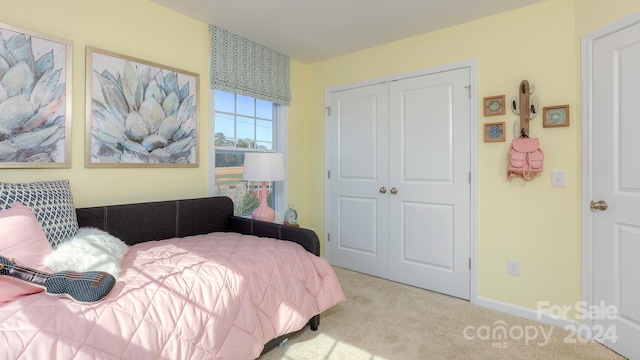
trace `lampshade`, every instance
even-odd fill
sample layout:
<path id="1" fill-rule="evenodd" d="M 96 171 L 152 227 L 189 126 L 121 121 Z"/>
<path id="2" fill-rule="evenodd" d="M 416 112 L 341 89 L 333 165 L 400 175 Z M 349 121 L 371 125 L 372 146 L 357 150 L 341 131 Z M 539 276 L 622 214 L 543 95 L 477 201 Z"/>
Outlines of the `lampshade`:
<path id="1" fill-rule="evenodd" d="M 250 181 L 280 181 L 285 179 L 284 162 L 283 153 L 254 152 L 245 153 L 244 164 L 243 179 Z"/>

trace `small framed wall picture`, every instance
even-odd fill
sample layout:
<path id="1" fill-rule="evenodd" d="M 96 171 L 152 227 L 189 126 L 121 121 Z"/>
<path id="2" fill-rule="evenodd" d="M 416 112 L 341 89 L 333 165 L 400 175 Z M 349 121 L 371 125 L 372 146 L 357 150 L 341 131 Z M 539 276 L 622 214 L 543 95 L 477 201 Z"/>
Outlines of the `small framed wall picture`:
<path id="1" fill-rule="evenodd" d="M 505 95 L 496 96 L 484 97 L 483 102 L 484 116 L 490 116 L 503 115 L 506 113 L 505 104 Z"/>
<path id="2" fill-rule="evenodd" d="M 562 105 L 558 106 L 551 106 L 543 108 L 543 127 L 566 127 L 570 125 L 570 116 L 569 105 Z"/>
<path id="3" fill-rule="evenodd" d="M 504 142 L 506 138 L 505 135 L 505 122 L 497 122 L 493 123 L 488 123 L 484 124 L 484 142 Z"/>

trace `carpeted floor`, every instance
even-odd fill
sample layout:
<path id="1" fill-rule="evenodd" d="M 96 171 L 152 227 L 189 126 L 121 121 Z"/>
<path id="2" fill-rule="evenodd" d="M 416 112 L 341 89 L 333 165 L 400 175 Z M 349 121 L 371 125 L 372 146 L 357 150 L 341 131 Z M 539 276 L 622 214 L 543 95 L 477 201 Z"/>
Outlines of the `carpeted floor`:
<path id="1" fill-rule="evenodd" d="M 476 306 L 463 300 L 339 268 L 335 269 L 348 300 L 322 313 L 319 331 L 313 332 L 308 327 L 288 339 L 285 346 L 273 349 L 261 356 L 259 360 L 360 360 L 487 359 L 625 359 L 599 343 L 585 342 L 563 329 Z M 506 336 L 500 339 L 501 329 L 506 329 Z M 572 340 L 576 343 L 566 343 Z"/>

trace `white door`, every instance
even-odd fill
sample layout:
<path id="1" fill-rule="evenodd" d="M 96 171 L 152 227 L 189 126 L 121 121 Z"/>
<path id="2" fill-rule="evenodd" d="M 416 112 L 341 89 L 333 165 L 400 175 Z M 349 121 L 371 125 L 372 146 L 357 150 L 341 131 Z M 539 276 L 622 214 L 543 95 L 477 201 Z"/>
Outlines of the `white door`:
<path id="1" fill-rule="evenodd" d="M 470 82 L 470 68 L 456 69 L 328 93 L 330 112 L 328 118 L 326 152 L 329 177 L 327 181 L 328 259 L 334 265 L 468 299 L 470 291 L 469 263 L 470 243 L 470 101 L 468 89 Z"/>
<path id="2" fill-rule="evenodd" d="M 470 252 L 470 99 L 468 89 L 470 82 L 470 69 L 463 68 L 404 80 L 391 82 L 390 177 L 389 186 L 395 190 L 389 195 L 390 203 L 390 279 L 469 300 L 470 288 L 469 256 Z"/>
<path id="3" fill-rule="evenodd" d="M 592 155 L 591 190 L 591 201 L 602 203 L 585 204 L 591 217 L 593 246 L 592 270 L 593 278 L 592 291 L 593 304 L 598 310 L 617 309 L 617 316 L 599 313 L 593 316 L 593 337 L 623 355 L 632 359 L 640 359 L 640 140 L 640 24 L 637 23 L 594 40 L 592 50 L 591 89 L 594 101 L 591 105 L 592 137 L 591 151 Z M 609 204 L 607 210 L 597 208 L 605 203 Z"/>
<path id="4" fill-rule="evenodd" d="M 389 170 L 388 146 L 389 108 L 388 83 L 368 86 L 331 93 L 326 155 L 328 156 L 329 178 L 328 215 L 329 227 L 328 257 L 333 265 L 381 277 L 388 277 L 388 198 L 386 193 L 379 190 L 388 186 Z"/>

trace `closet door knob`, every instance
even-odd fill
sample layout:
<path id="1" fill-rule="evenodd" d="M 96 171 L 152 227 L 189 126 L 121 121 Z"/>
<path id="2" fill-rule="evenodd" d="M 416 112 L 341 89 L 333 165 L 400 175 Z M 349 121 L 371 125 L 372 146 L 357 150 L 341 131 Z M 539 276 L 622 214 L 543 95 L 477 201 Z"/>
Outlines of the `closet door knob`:
<path id="1" fill-rule="evenodd" d="M 387 192 L 387 188 L 385 187 L 381 187 L 379 190 L 379 192 L 384 194 L 385 193 Z"/>
<path id="2" fill-rule="evenodd" d="M 398 189 L 394 187 L 395 188 L 393 188 L 389 191 L 393 194 L 397 194 L 398 190 Z"/>
<path id="3" fill-rule="evenodd" d="M 608 203 L 607 205 L 606 201 L 601 200 L 599 201 L 591 201 L 590 203 L 590 207 L 591 209 L 603 211 L 607 209 L 608 207 Z"/>

